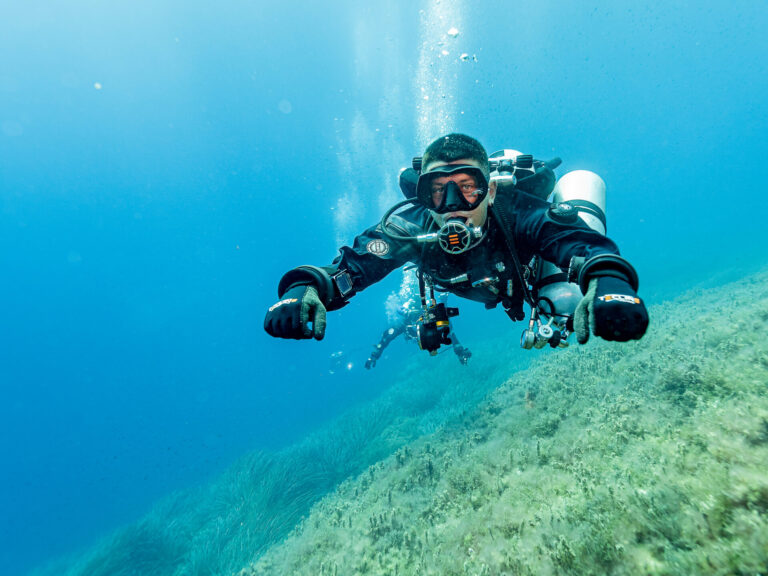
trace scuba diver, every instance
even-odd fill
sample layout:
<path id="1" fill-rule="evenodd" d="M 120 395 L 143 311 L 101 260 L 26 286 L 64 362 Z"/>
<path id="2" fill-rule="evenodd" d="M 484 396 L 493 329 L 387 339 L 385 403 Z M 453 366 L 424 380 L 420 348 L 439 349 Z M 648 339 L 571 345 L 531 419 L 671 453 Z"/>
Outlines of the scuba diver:
<path id="1" fill-rule="evenodd" d="M 396 308 L 394 314 L 390 314 L 390 325 L 383 333 L 381 338 L 364 364 L 366 369 L 370 369 L 374 367 L 388 345 L 399 336 L 404 333 L 406 340 L 419 340 L 419 326 L 422 319 L 423 312 L 415 295 L 406 293 L 406 301 Z M 467 365 L 472 354 L 469 349 L 461 345 L 451 325 L 448 336 L 454 352 L 462 365 Z M 438 293 L 437 300 L 444 304 L 447 299 L 447 293 Z M 403 291 L 409 290 L 411 284 L 406 277 L 403 284 Z"/>
<path id="2" fill-rule="evenodd" d="M 380 223 L 358 235 L 351 246 L 343 246 L 333 263 L 324 267 L 302 265 L 287 272 L 278 283 L 278 301 L 268 309 L 263 327 L 273 337 L 296 339 L 324 338 L 327 312 L 340 309 L 356 294 L 410 261 L 417 265 L 422 314 L 418 329 L 419 346 L 435 355 L 441 345 L 450 343 L 450 318 L 459 312 L 436 301 L 435 291 L 450 292 L 495 308 L 500 304 L 512 321 L 527 319 L 522 306 L 527 303 L 531 312 L 520 342 L 524 348 L 565 347 L 572 331 L 582 345 L 592 336 L 622 342 L 641 338 L 648 327 L 648 313 L 638 294 L 638 275 L 630 263 L 620 256 L 617 245 L 605 235 L 605 184 L 595 173 L 579 170 L 568 173 L 557 181 L 553 171 L 560 163 L 560 159 L 544 162 L 510 149 L 488 156 L 482 144 L 468 135 L 453 133 L 436 139 L 400 178 L 417 176 L 414 196 L 396 204 L 386 212 Z"/>

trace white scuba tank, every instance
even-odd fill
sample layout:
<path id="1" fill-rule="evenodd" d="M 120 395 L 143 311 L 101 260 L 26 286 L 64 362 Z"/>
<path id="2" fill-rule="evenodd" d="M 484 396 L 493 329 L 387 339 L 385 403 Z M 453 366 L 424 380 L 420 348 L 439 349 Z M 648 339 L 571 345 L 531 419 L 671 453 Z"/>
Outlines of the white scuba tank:
<path id="1" fill-rule="evenodd" d="M 565 174 L 557 181 L 551 196 L 551 201 L 556 204 L 566 202 L 577 208 L 580 217 L 590 228 L 603 235 L 606 233 L 605 211 L 606 207 L 606 185 L 600 176 L 588 170 L 575 170 Z M 542 260 L 539 269 L 536 282 L 537 293 L 541 313 L 546 319 L 553 318 L 554 322 L 563 327 L 568 319 L 572 317 L 583 295 L 577 283 L 567 281 L 567 270 L 562 270 L 553 263 Z"/>
<path id="2" fill-rule="evenodd" d="M 568 270 L 563 270 L 551 262 L 540 259 L 533 284 L 540 321 L 548 324 L 537 332 L 530 328 L 523 333 L 523 348 L 540 347 L 550 341 L 555 330 L 564 331 L 582 297 L 578 284 L 568 281 Z M 552 202 L 553 206 L 565 202 L 577 210 L 578 216 L 592 229 L 605 236 L 606 230 L 605 210 L 606 206 L 606 184 L 596 173 L 585 170 L 573 170 L 557 180 L 549 196 L 545 185 L 534 191 L 534 195 Z M 530 156 L 513 149 L 504 149 L 490 155 L 489 159 L 492 169 L 490 176 L 497 186 L 497 190 L 509 189 L 516 190 L 520 180 L 537 173 L 542 164 L 552 169 L 560 163 L 559 158 L 543 164 Z M 558 346 L 568 345 L 563 341 Z M 555 341 L 561 342 L 558 336 Z"/>

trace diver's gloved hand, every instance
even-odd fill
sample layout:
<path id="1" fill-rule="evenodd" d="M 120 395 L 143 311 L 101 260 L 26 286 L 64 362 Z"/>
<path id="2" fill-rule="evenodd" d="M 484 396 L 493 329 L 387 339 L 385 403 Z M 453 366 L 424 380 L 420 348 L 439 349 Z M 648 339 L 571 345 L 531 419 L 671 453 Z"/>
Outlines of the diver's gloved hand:
<path id="1" fill-rule="evenodd" d="M 472 354 L 469 349 L 459 345 L 460 346 L 454 346 L 454 350 L 459 360 L 462 365 L 467 365 L 470 358 L 471 358 Z"/>
<path id="2" fill-rule="evenodd" d="M 606 276 L 591 278 L 587 292 L 578 305 L 574 315 L 574 326 L 578 342 L 584 345 L 588 340 L 591 333 L 606 340 L 625 342 L 632 339 L 640 339 L 646 331 L 649 320 L 645 306 L 629 283 L 619 278 Z"/>
<path id="3" fill-rule="evenodd" d="M 287 290 L 281 300 L 269 308 L 265 318 L 264 325 L 266 332 L 275 337 L 290 339 L 308 339 L 313 337 L 318 340 L 323 339 L 326 326 L 326 309 L 319 297 L 316 288 L 311 285 L 300 285 Z"/>
<path id="4" fill-rule="evenodd" d="M 381 348 L 381 344 L 378 344 L 376 348 L 373 351 L 370 356 L 365 363 L 365 368 L 368 369 L 375 367 L 376 361 L 380 358 L 382 353 Z"/>

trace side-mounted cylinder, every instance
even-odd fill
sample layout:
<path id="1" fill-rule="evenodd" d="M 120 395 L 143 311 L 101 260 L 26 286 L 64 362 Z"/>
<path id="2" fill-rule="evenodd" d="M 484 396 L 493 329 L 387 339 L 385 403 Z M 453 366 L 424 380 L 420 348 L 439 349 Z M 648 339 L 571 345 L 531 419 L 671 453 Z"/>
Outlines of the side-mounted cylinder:
<path id="1" fill-rule="evenodd" d="M 578 211 L 578 216 L 591 228 L 602 235 L 606 235 L 606 185 L 600 176 L 588 170 L 574 170 L 563 175 L 556 183 L 551 198 L 553 205 L 566 204 Z M 560 326 L 571 328 L 573 315 L 582 297 L 581 289 L 577 283 L 568 281 L 568 273 L 549 261 L 541 261 L 534 288 L 538 299 L 540 314 L 547 319 L 551 319 Z"/>

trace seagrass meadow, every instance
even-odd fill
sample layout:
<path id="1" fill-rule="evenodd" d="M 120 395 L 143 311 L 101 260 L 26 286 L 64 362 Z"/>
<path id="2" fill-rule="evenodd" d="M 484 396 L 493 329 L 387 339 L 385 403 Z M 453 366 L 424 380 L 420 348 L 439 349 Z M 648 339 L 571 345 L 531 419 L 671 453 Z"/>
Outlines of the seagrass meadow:
<path id="1" fill-rule="evenodd" d="M 454 427 L 446 427 L 403 448 L 352 480 L 319 503 L 289 537 L 242 571 L 242 575 L 313 574 L 439 574 L 444 575 L 595 574 L 768 574 L 768 344 L 764 338 L 768 316 L 768 273 L 706 292 L 696 291 L 652 309 L 652 328 L 642 341 L 621 346 L 600 341 L 542 358 L 528 370 L 512 375 Z"/>
<path id="2" fill-rule="evenodd" d="M 503 343 L 490 344 L 473 359 L 486 366 L 481 385 L 444 376 L 457 373 L 454 362 L 416 358 L 409 372 L 376 402 L 359 408 L 295 447 L 273 455 L 248 456 L 212 486 L 171 497 L 139 524 L 126 528 L 85 555 L 40 573 L 98 576 L 122 574 L 194 575 L 203 574 L 340 576 L 345 575 L 501 575 L 612 574 L 621 575 L 768 574 L 768 364 L 768 273 L 764 272 L 716 289 L 691 291 L 673 301 L 651 308 L 651 328 L 643 340 L 622 345 L 600 341 L 538 356 L 529 368 L 510 374 Z M 433 366 L 433 377 L 420 377 L 423 366 Z"/>

